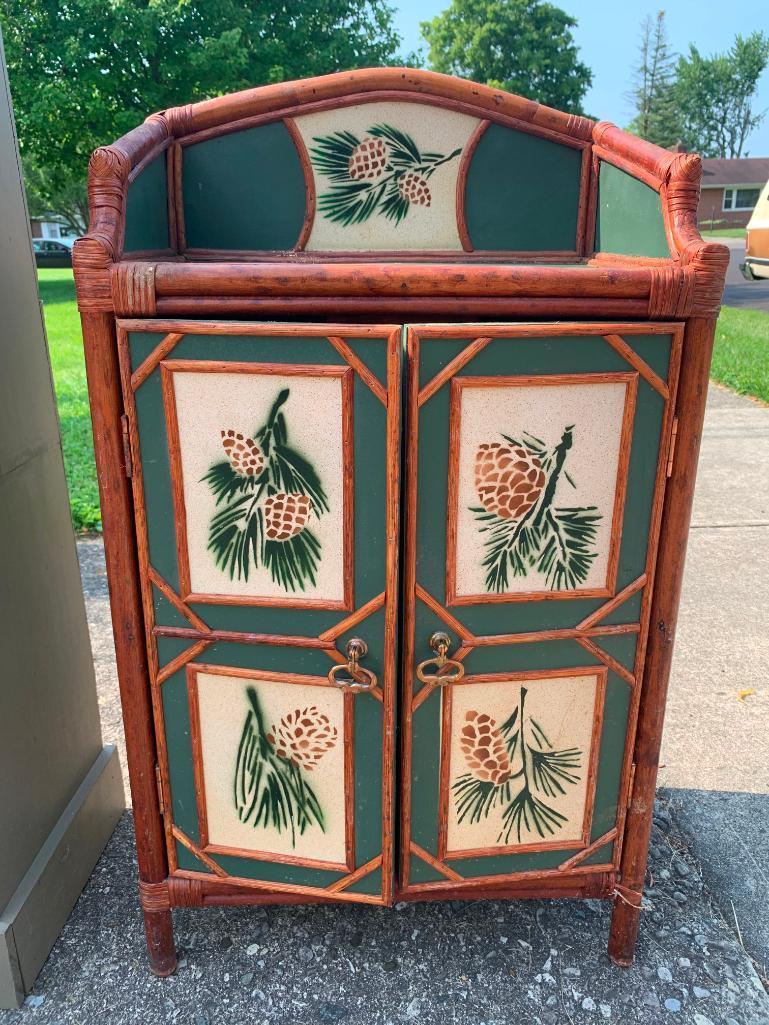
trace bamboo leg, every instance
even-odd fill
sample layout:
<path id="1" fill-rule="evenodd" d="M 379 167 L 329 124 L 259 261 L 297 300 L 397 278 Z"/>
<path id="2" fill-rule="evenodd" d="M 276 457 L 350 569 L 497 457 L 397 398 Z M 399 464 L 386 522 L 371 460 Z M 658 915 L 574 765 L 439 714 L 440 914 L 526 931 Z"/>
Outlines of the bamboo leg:
<path id="1" fill-rule="evenodd" d="M 177 964 L 171 911 L 144 911 L 144 920 L 150 966 L 152 973 L 159 977 L 167 977 L 175 972 Z"/>
<path id="2" fill-rule="evenodd" d="M 650 628 L 634 753 L 635 771 L 633 789 L 626 819 L 620 882 L 624 892 L 615 898 L 608 948 L 609 955 L 615 964 L 628 967 L 633 961 L 641 911 L 640 901 L 646 870 L 665 707 L 685 558 L 715 327 L 714 319 L 694 318 L 686 326 L 676 407 L 680 413 L 672 475 L 667 486 L 650 619 Z"/>
<path id="3" fill-rule="evenodd" d="M 120 418 L 123 410 L 113 318 L 107 313 L 81 313 L 104 535 L 105 554 L 133 808 L 140 881 L 157 884 L 167 879 L 168 871 L 162 822 L 159 810 L 155 770 L 156 760 L 149 678 L 146 655 L 131 495 L 125 465 Z M 150 961 L 153 973 L 169 976 L 176 967 L 170 911 L 145 911 L 145 922 Z"/>

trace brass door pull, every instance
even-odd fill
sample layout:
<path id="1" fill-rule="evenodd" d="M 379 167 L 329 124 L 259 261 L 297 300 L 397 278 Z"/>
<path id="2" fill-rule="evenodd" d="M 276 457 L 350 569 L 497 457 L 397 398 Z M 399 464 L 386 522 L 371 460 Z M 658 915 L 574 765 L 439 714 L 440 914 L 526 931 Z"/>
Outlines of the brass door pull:
<path id="1" fill-rule="evenodd" d="M 433 634 L 429 641 L 430 648 L 436 653 L 434 657 L 419 663 L 416 670 L 417 677 L 422 683 L 435 684 L 444 686 L 459 680 L 464 676 L 464 667 L 462 663 L 447 657 L 447 653 L 451 644 L 451 640 L 448 634 L 439 631 Z M 426 671 L 432 667 L 436 668 L 431 672 Z"/>
<path id="2" fill-rule="evenodd" d="M 334 665 L 328 672 L 328 680 L 333 686 L 356 693 L 369 691 L 377 686 L 377 677 L 372 671 L 360 665 L 359 660 L 367 655 L 368 649 L 366 642 L 360 638 L 352 637 L 346 645 L 347 663 Z"/>

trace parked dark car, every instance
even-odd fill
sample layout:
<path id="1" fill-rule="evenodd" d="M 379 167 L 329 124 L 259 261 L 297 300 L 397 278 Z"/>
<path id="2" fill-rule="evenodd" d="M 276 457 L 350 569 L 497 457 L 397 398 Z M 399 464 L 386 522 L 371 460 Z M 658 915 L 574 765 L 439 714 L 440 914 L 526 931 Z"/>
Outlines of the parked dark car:
<path id="1" fill-rule="evenodd" d="M 36 262 L 38 268 L 57 268 L 72 267 L 72 256 L 71 249 L 66 245 L 58 241 L 46 239 L 33 239 L 33 246 Z"/>

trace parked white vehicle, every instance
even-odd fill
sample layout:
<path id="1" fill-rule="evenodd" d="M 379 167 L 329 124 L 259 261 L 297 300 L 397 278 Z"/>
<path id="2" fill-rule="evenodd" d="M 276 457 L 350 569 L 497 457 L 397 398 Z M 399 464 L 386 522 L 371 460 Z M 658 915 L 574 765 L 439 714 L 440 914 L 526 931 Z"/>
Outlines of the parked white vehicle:
<path id="1" fill-rule="evenodd" d="M 758 278 L 769 279 L 769 180 L 764 186 L 746 228 L 745 262 L 739 266 L 744 277 L 750 281 Z"/>

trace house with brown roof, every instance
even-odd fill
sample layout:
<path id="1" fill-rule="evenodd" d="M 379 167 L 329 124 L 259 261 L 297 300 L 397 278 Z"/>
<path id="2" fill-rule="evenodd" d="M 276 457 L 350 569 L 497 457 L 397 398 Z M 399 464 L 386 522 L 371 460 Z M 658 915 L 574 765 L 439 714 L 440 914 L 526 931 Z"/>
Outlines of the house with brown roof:
<path id="1" fill-rule="evenodd" d="M 698 220 L 700 229 L 708 230 L 721 227 L 744 227 L 750 218 L 762 188 L 769 178 L 769 157 L 728 159 L 720 158 L 702 159 L 703 173 L 700 199 L 698 209 Z"/>

